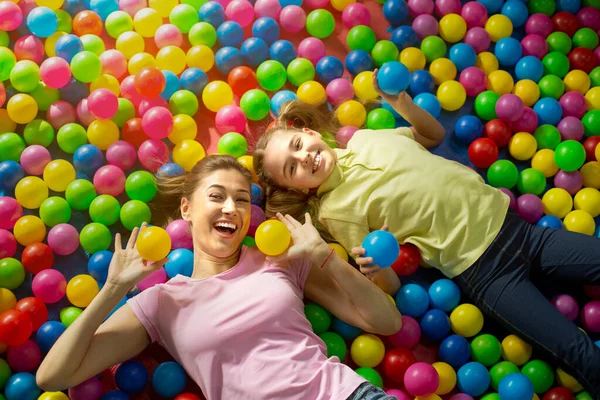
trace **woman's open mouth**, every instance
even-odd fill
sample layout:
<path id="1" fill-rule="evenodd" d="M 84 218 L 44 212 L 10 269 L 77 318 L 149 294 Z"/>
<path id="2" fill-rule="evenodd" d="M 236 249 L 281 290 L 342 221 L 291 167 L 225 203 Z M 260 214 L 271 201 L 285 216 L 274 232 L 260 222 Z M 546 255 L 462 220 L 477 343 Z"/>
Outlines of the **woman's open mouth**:
<path id="1" fill-rule="evenodd" d="M 228 238 L 233 237 L 238 229 L 238 226 L 234 223 L 230 221 L 218 221 L 213 224 L 213 226 L 217 232 L 221 237 Z"/>
<path id="2" fill-rule="evenodd" d="M 317 153 L 314 159 L 313 164 L 312 172 L 313 174 L 320 168 L 322 159 L 320 150 L 319 152 L 318 150 Z"/>

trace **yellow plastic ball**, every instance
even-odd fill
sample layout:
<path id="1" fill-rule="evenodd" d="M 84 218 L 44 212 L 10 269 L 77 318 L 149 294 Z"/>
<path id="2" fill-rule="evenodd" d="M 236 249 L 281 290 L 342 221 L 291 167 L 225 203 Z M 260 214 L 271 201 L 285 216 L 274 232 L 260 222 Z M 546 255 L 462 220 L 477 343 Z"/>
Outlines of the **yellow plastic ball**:
<path id="1" fill-rule="evenodd" d="M 585 95 L 586 102 L 588 111 L 589 110 L 600 110 L 600 86 L 592 88 L 590 88 Z"/>
<path id="2" fill-rule="evenodd" d="M 186 55 L 186 62 L 189 68 L 198 68 L 205 72 L 207 72 L 211 70 L 215 63 L 214 54 L 213 50 L 209 47 L 205 45 L 198 45 L 190 48 Z"/>
<path id="3" fill-rule="evenodd" d="M 362 104 L 354 100 L 350 100 L 343 103 L 338 107 L 337 112 L 337 116 L 339 123 L 343 126 L 354 126 L 359 128 L 365 123 L 367 114 L 365 108 Z"/>
<path id="4" fill-rule="evenodd" d="M 600 162 L 596 161 L 592 161 L 583 165 L 580 170 L 584 187 L 589 187 L 597 189 L 600 189 Z"/>
<path id="5" fill-rule="evenodd" d="M 291 236 L 287 227 L 280 220 L 267 220 L 259 225 L 255 233 L 256 244 L 259 250 L 268 256 L 277 256 L 285 252 L 291 243 Z"/>
<path id="6" fill-rule="evenodd" d="M 557 173 L 559 169 L 555 162 L 554 157 L 554 151 L 549 149 L 544 149 L 537 151 L 532 159 L 532 168 L 536 169 L 543 173 L 546 178 L 552 177 Z"/>
<path id="7" fill-rule="evenodd" d="M 0 134 L 10 132 L 15 132 L 17 124 L 10 118 L 6 109 L 0 109 Z"/>
<path id="8" fill-rule="evenodd" d="M 460 15 L 456 14 L 448 14 L 439 19 L 439 34 L 445 41 L 450 43 L 454 43 L 458 42 L 463 39 L 467 31 L 467 25 L 464 19 Z"/>
<path id="9" fill-rule="evenodd" d="M 379 97 L 377 93 L 374 88 L 372 80 L 373 78 L 373 71 L 363 71 L 356 76 L 353 81 L 353 86 L 356 97 L 361 100 L 374 100 Z"/>
<path id="10" fill-rule="evenodd" d="M 455 65 L 452 61 L 447 58 L 438 58 L 431 63 L 429 67 L 429 71 L 433 78 L 436 85 L 439 85 L 447 81 L 454 80 L 457 75 L 457 69 Z"/>
<path id="11" fill-rule="evenodd" d="M 179 47 L 170 45 L 172 46 L 166 46 L 160 49 L 156 55 L 156 59 L 157 67 L 162 70 L 168 70 L 178 75 L 184 71 L 186 67 L 186 53 Z"/>
<path id="12" fill-rule="evenodd" d="M 595 228 L 595 222 L 592 216 L 588 212 L 581 210 L 573 210 L 565 217 L 563 222 L 565 229 L 569 231 L 581 233 L 590 236 L 594 234 Z"/>
<path id="13" fill-rule="evenodd" d="M 142 37 L 150 38 L 154 36 L 158 28 L 162 25 L 163 21 L 159 13 L 155 10 L 151 8 L 144 8 L 136 12 L 134 16 L 133 21 L 135 31 L 139 33 Z"/>
<path id="14" fill-rule="evenodd" d="M 508 146 L 510 155 L 514 158 L 521 161 L 527 160 L 532 158 L 536 152 L 537 148 L 537 142 L 535 138 L 532 134 L 525 132 L 519 132 L 514 135 L 511 138 Z"/>
<path id="15" fill-rule="evenodd" d="M 426 57 L 419 48 L 413 47 L 407 47 L 400 52 L 399 61 L 407 67 L 411 73 L 417 70 L 424 69 L 426 65 Z"/>
<path id="16" fill-rule="evenodd" d="M 67 284 L 66 293 L 68 299 L 75 307 L 87 307 L 98 293 L 99 289 L 98 284 L 92 276 L 85 274 L 81 274 L 72 278 Z"/>
<path id="17" fill-rule="evenodd" d="M 580 190 L 578 192 L 574 197 L 574 206 L 576 210 L 582 210 L 590 214 L 594 218 L 600 214 L 600 191 L 597 189 L 588 187 Z"/>
<path id="18" fill-rule="evenodd" d="M 17 220 L 13 229 L 13 233 L 17 242 L 23 246 L 27 246 L 33 243 L 41 242 L 44 240 L 46 233 L 46 227 L 42 220 L 38 217 L 33 215 L 26 215 Z"/>
<path id="19" fill-rule="evenodd" d="M 92 91 L 103 88 L 109 90 L 117 96 L 121 95 L 120 94 L 120 84 L 118 80 L 114 76 L 107 74 L 103 74 L 96 78 L 90 85 L 90 92 L 94 92 Z"/>
<path id="20" fill-rule="evenodd" d="M 466 303 L 460 305 L 453 310 L 450 316 L 451 326 L 452 330 L 457 334 L 464 337 L 472 337 L 478 334 L 482 329 L 484 322 L 484 318 L 479 308 L 471 304 Z"/>
<path id="21" fill-rule="evenodd" d="M 162 18 L 166 18 L 169 17 L 171 10 L 179 4 L 179 0 L 149 0 L 148 5 L 151 8 L 157 11 Z"/>
<path id="22" fill-rule="evenodd" d="M 47 7 L 53 10 L 57 10 L 60 9 L 64 2 L 64 0 L 36 0 L 37 7 L 38 6 L 42 6 Z"/>
<path id="23" fill-rule="evenodd" d="M 545 214 L 553 216 L 562 219 L 573 209 L 573 200 L 570 194 L 565 189 L 559 188 L 551 188 L 543 195 L 542 200 Z"/>
<path id="24" fill-rule="evenodd" d="M 439 378 L 439 382 L 437 390 L 434 392 L 438 395 L 444 395 L 450 393 L 454 388 L 456 386 L 457 378 L 456 372 L 454 370 L 450 365 L 444 362 L 437 362 L 432 364 L 433 368 L 438 372 Z"/>
<path id="25" fill-rule="evenodd" d="M 254 182 L 258 183 L 259 181 L 254 168 L 253 157 L 249 155 L 245 155 L 238 158 L 238 162 L 245 168 L 249 171 L 251 172 L 253 179 Z"/>
<path id="26" fill-rule="evenodd" d="M 206 85 L 202 93 L 202 100 L 207 109 L 211 111 L 216 112 L 225 105 L 230 105 L 233 101 L 233 92 L 231 88 L 228 84 L 224 82 L 219 80 L 215 80 Z"/>
<path id="27" fill-rule="evenodd" d="M 47 37 L 44 43 L 44 49 L 45 53 L 48 57 L 52 57 L 56 56 L 55 46 L 58 39 L 64 35 L 66 35 L 66 33 L 61 31 L 58 31 Z"/>
<path id="28" fill-rule="evenodd" d="M 308 81 L 301 84 L 298 88 L 296 93 L 299 101 L 309 104 L 314 105 L 319 105 L 323 104 L 326 100 L 326 92 L 324 87 L 319 82 L 315 81 Z"/>
<path id="29" fill-rule="evenodd" d="M 482 69 L 487 77 L 491 73 L 499 69 L 499 62 L 497 58 L 493 53 L 489 52 L 482 52 L 477 55 L 476 62 L 476 67 Z"/>
<path id="30" fill-rule="evenodd" d="M 37 117 L 38 109 L 38 104 L 32 96 L 22 93 L 18 93 L 10 98 L 6 107 L 10 119 L 19 124 L 27 124 Z"/>
<path id="31" fill-rule="evenodd" d="M 566 388 L 572 392 L 577 393 L 583 390 L 583 387 L 579 383 L 574 377 L 567 373 L 560 367 L 556 371 L 556 382 L 561 386 Z"/>
<path id="32" fill-rule="evenodd" d="M 205 157 L 206 153 L 202 145 L 194 139 L 187 139 L 178 143 L 174 148 L 172 153 L 173 161 L 181 166 L 184 170 L 188 172 L 201 160 Z"/>
<path id="33" fill-rule="evenodd" d="M 156 59 L 152 55 L 148 53 L 143 52 L 134 55 L 129 59 L 128 64 L 128 71 L 130 75 L 134 75 L 144 68 L 152 68 L 157 66 Z"/>
<path id="34" fill-rule="evenodd" d="M 68 396 L 62 392 L 45 392 L 39 396 L 37 400 L 69 400 Z"/>
<path id="35" fill-rule="evenodd" d="M 485 25 L 485 29 L 488 33 L 492 42 L 496 42 L 503 38 L 508 37 L 512 34 L 513 30 L 513 26 L 512 22 L 509 18 L 502 14 L 496 14 L 491 16 L 490 16 Z"/>
<path id="36" fill-rule="evenodd" d="M 532 347 L 516 335 L 511 334 L 504 339 L 501 344 L 502 348 L 502 355 L 503 359 L 512 363 L 518 366 L 523 365 L 528 362 L 531 357 L 532 353 Z"/>
<path id="37" fill-rule="evenodd" d="M 345 8 L 351 4 L 356 3 L 356 0 L 330 0 L 330 2 L 333 8 L 340 12 L 344 10 Z"/>
<path id="38" fill-rule="evenodd" d="M 600 161 L 600 146 L 597 145 L 595 149 L 595 157 L 597 161 Z"/>
<path id="39" fill-rule="evenodd" d="M 21 179 L 17 184 L 15 188 L 15 197 L 21 206 L 28 209 L 36 209 L 40 207 L 43 201 L 48 198 L 48 186 L 41 178 L 34 176 L 28 176 Z"/>
<path id="40" fill-rule="evenodd" d="M 385 345 L 377 336 L 370 334 L 364 334 L 357 337 L 353 342 L 351 346 L 351 356 L 354 362 L 359 366 L 372 368 L 380 364 L 383 359 L 385 352 Z"/>
<path id="41" fill-rule="evenodd" d="M 124 56 L 128 60 L 136 54 L 144 52 L 145 48 L 145 42 L 143 37 L 139 33 L 135 32 L 128 31 L 121 34 L 116 40 L 115 45 L 116 50 L 120 51 Z"/>
<path id="42" fill-rule="evenodd" d="M 0 314 L 1 314 L 6 311 L 13 309 L 15 306 L 17 301 L 15 295 L 8 289 L 4 288 L 0 288 Z"/>
<path id="43" fill-rule="evenodd" d="M 191 140 L 195 139 L 197 132 L 197 125 L 194 119 L 190 116 L 186 114 L 179 114 L 173 117 L 173 128 L 171 132 L 168 136 L 168 138 L 172 143 L 177 144 L 185 140 Z"/>
<path id="44" fill-rule="evenodd" d="M 449 111 L 455 111 L 459 109 L 464 105 L 467 96 L 466 91 L 463 86 L 458 82 L 453 80 L 442 82 L 442 84 L 438 87 L 437 93 L 437 97 L 441 105 L 442 109 Z"/>
<path id="45" fill-rule="evenodd" d="M 336 243 L 329 243 L 328 245 L 331 247 L 340 258 L 347 262 L 348 260 L 348 254 L 344 248 L 344 247 Z"/>
<path id="46" fill-rule="evenodd" d="M 43 173 L 43 178 L 50 190 L 57 192 L 64 192 L 69 184 L 76 178 L 76 174 L 75 169 L 71 163 L 65 160 L 58 159 L 49 162 L 45 167 Z"/>
<path id="47" fill-rule="evenodd" d="M 157 226 L 153 226 L 140 230 L 136 243 L 136 248 L 143 259 L 154 262 L 164 259 L 169 254 L 171 247 L 171 240 L 169 234 L 163 229 Z"/>
<path id="48" fill-rule="evenodd" d="M 513 89 L 513 93 L 520 98 L 523 102 L 525 106 L 532 107 L 539 99 L 540 95 L 540 91 L 539 87 L 535 82 L 531 80 L 525 79 L 526 80 L 521 80 L 516 83 Z"/>
<path id="49" fill-rule="evenodd" d="M 118 140 L 120 134 L 118 126 L 111 120 L 102 120 L 96 119 L 87 127 L 87 136 L 89 143 L 95 145 L 101 150 L 107 150 L 110 145 Z"/>
<path id="50" fill-rule="evenodd" d="M 588 74 L 581 70 L 572 70 L 564 77 L 563 81 L 565 85 L 565 92 L 572 91 L 576 91 L 584 95 L 589 90 L 591 85 L 591 81 Z"/>
<path id="51" fill-rule="evenodd" d="M 492 72 L 488 75 L 487 86 L 488 90 L 493 91 L 501 95 L 508 94 L 512 92 L 514 85 L 514 81 L 511 75 L 507 72 L 503 70 L 497 70 Z"/>

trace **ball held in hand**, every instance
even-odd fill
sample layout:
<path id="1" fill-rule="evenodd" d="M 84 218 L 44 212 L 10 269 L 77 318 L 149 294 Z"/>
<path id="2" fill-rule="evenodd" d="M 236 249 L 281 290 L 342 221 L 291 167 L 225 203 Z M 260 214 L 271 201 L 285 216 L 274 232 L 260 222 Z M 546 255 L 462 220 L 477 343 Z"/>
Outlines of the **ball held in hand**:
<path id="1" fill-rule="evenodd" d="M 380 268 L 385 268 L 390 266 L 395 262 L 398 257 L 400 248 L 396 238 L 389 232 L 382 230 L 378 230 L 372 232 L 364 238 L 362 245 L 366 252 L 364 257 L 373 257 L 373 265 L 379 265 Z"/>

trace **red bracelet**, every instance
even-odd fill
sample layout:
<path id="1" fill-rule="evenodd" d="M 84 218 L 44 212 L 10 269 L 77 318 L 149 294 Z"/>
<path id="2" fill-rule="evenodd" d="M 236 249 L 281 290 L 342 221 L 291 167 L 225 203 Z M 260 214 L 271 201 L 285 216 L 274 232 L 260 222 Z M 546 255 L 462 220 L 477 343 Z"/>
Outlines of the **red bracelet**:
<path id="1" fill-rule="evenodd" d="M 330 259 L 334 252 L 334 249 L 332 248 L 329 254 L 322 264 L 321 264 L 320 268 L 323 268 L 328 261 Z"/>

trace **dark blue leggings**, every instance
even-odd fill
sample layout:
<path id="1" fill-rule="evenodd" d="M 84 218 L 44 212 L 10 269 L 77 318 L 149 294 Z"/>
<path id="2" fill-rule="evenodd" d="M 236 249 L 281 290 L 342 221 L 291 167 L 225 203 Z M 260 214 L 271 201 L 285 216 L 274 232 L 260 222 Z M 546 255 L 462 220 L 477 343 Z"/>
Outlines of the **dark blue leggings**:
<path id="1" fill-rule="evenodd" d="M 530 274 L 534 272 L 564 283 L 600 284 L 600 239 L 563 230 L 536 227 L 527 223 L 510 210 L 499 235 L 476 263 L 466 271 L 454 279 L 467 296 L 487 315 L 493 318 L 510 331 L 529 343 L 541 355 L 553 360 L 567 372 L 575 377 L 594 399 L 600 399 L 600 350 L 589 337 L 555 308 L 530 280 Z"/>

